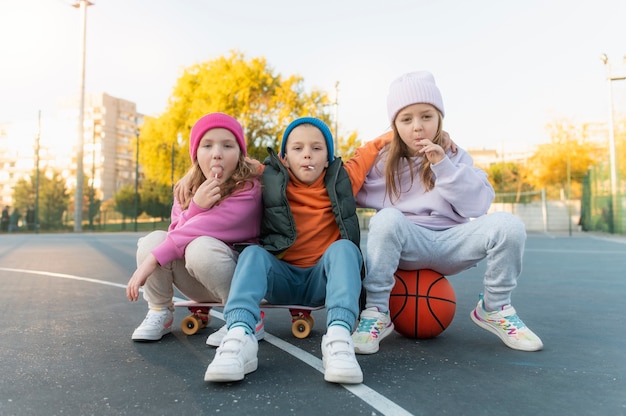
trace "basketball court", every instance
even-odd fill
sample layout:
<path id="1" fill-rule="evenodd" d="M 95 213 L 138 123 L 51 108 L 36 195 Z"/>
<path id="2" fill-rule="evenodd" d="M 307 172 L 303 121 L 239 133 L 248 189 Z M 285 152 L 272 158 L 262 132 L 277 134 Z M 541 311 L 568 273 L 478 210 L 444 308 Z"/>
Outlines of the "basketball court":
<path id="1" fill-rule="evenodd" d="M 0 415 L 70 415 L 265 414 L 421 415 L 440 414 L 467 415 L 626 415 L 626 338 L 623 333 L 626 310 L 626 239 L 579 233 L 558 235 L 530 233 L 527 243 L 523 275 L 512 301 L 522 319 L 543 339 L 545 350 L 533 353 L 510 350 L 495 336 L 475 326 L 468 315 L 477 302 L 484 264 L 449 278 L 457 298 L 456 313 L 448 329 L 432 340 L 409 339 L 395 333 L 382 342 L 379 354 L 357 357 L 364 372 L 364 384 L 352 386 L 334 385 L 323 381 L 320 346 L 326 311 L 313 312 L 316 323 L 309 338 L 299 340 L 292 335 L 289 314 L 283 310 L 266 310 L 266 339 L 259 344 L 259 368 L 242 382 L 223 384 L 204 383 L 203 375 L 216 350 L 204 344 L 207 336 L 223 324 L 218 309 L 209 327 L 192 336 L 184 335 L 179 325 L 186 314 L 177 308 L 173 333 L 154 343 L 134 343 L 129 336 L 146 314 L 145 302 L 128 303 L 124 287 L 134 269 L 137 233 L 99 234 L 0 234 L 0 280 L 3 289 L 0 310 L 2 317 L 0 358 L 3 369 L 0 381 Z"/>

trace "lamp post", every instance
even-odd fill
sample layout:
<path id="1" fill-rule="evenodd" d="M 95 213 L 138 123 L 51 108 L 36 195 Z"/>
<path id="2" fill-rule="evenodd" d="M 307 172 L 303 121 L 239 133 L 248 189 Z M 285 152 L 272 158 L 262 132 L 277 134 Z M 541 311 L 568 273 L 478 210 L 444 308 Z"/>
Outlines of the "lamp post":
<path id="1" fill-rule="evenodd" d="M 572 218 L 571 199 L 571 157 L 570 155 L 571 151 L 570 146 L 568 146 L 567 153 L 567 164 L 566 168 L 567 178 L 567 199 L 566 204 L 567 202 L 568 221 L 569 235 L 571 238 L 572 234 L 572 223 L 571 216 Z"/>
<path id="2" fill-rule="evenodd" d="M 175 160 L 175 142 L 172 142 L 171 149 L 171 191 L 172 197 L 173 199 L 174 184 L 174 180 Z"/>
<path id="3" fill-rule="evenodd" d="M 88 6 L 94 4 L 86 0 L 79 0 L 71 6 L 76 8 L 80 8 L 81 14 L 81 50 L 80 73 L 79 102 L 78 138 L 77 145 L 76 185 L 75 194 L 74 221 L 74 232 L 82 232 L 82 215 L 84 175 L 83 168 L 84 138 L 84 112 L 85 90 L 85 67 L 86 45 L 86 11 Z"/>
<path id="4" fill-rule="evenodd" d="M 177 141 L 172 143 L 171 156 L 171 188 L 172 194 L 173 196 L 174 187 L 175 181 L 174 183 L 175 175 L 175 162 L 176 144 L 178 147 L 182 146 L 183 142 L 182 133 L 178 132 L 177 135 Z"/>
<path id="5" fill-rule="evenodd" d="M 612 233 L 621 233 L 621 205 L 618 200 L 618 182 L 617 177 L 616 154 L 614 124 L 613 97 L 612 96 L 612 81 L 626 80 L 626 76 L 617 77 L 613 77 L 611 73 L 611 69 L 609 60 L 607 54 L 602 54 L 601 59 L 606 66 L 607 74 L 608 93 L 609 103 L 609 123 L 608 127 L 609 135 L 609 154 L 610 172 L 611 194 L 612 222 Z"/>
<path id="6" fill-rule="evenodd" d="M 92 142 L 92 163 L 91 182 L 89 198 L 89 229 L 93 231 L 94 229 L 94 224 L 93 222 L 95 206 L 95 186 L 96 164 L 96 123 L 94 118 L 92 129 L 93 127 Z"/>
<path id="7" fill-rule="evenodd" d="M 39 198 L 40 176 L 40 147 L 41 125 L 41 109 L 38 113 L 38 130 L 36 139 L 35 154 L 36 173 L 35 188 L 35 195 L 34 218 L 34 230 L 37 235 L 39 228 Z"/>
<path id="8" fill-rule="evenodd" d="M 134 227 L 134 231 L 137 232 L 138 230 L 139 200 L 138 188 L 139 186 L 139 142 L 140 144 L 139 138 L 140 134 L 139 127 L 140 120 L 137 116 L 135 119 L 135 133 L 136 143 L 135 166 L 135 191 L 134 208 L 135 212 Z"/>
<path id="9" fill-rule="evenodd" d="M 335 112 L 334 117 L 334 144 L 335 154 L 339 154 L 338 149 L 339 144 L 338 141 L 338 111 L 339 105 L 338 101 L 339 87 L 339 81 L 336 81 L 335 86 L 335 95 L 334 108 Z"/>

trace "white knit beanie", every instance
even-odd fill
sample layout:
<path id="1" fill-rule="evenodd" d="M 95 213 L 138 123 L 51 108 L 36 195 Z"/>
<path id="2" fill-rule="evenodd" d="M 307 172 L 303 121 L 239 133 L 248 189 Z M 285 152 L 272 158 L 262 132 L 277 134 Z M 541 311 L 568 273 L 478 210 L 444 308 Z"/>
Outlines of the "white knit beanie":
<path id="1" fill-rule="evenodd" d="M 430 72 L 424 71 L 417 71 L 402 75 L 391 83 L 387 101 L 388 113 L 391 125 L 399 111 L 409 105 L 419 103 L 425 103 L 430 104 L 437 108 L 443 116 L 445 115 L 442 97 L 438 87 L 436 86 L 434 77 Z"/>

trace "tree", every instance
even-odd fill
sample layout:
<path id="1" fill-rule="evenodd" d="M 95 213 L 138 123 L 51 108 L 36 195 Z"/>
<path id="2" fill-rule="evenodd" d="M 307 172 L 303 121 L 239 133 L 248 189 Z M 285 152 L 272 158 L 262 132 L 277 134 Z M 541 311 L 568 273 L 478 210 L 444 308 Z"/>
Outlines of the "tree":
<path id="1" fill-rule="evenodd" d="M 338 149 L 335 150 L 336 155 L 341 157 L 345 161 L 349 159 L 354 155 L 355 151 L 361 144 L 357 140 L 357 132 L 351 132 L 346 140 L 339 140 Z"/>
<path id="2" fill-rule="evenodd" d="M 63 215 L 67 210 L 70 200 L 65 181 L 59 172 L 53 171 L 44 173 L 40 171 L 39 180 L 39 202 L 37 207 L 38 221 L 41 229 L 59 229 L 63 227 Z M 13 195 L 14 207 L 17 207 L 21 212 L 25 212 L 29 205 L 35 205 L 36 193 L 36 171 L 27 179 L 20 179 L 13 188 Z"/>
<path id="3" fill-rule="evenodd" d="M 155 218 L 159 218 L 162 220 L 169 218 L 171 213 L 172 197 L 171 187 L 166 185 L 160 184 L 152 180 L 147 179 L 142 182 L 140 190 L 140 198 L 143 211 L 150 216 Z"/>
<path id="4" fill-rule="evenodd" d="M 97 194 L 95 189 L 88 183 L 90 182 L 89 178 L 85 178 L 83 189 L 83 218 L 88 216 L 89 227 L 92 231 L 94 228 L 94 223 L 95 217 L 99 214 L 102 200 L 97 198 Z"/>
<path id="5" fill-rule="evenodd" d="M 275 72 L 263 58 L 246 59 L 242 53 L 232 51 L 229 57 L 221 57 L 186 68 L 177 81 L 165 112 L 156 118 L 146 118 L 140 133 L 142 148 L 140 160 L 145 177 L 157 183 L 171 186 L 172 170 L 176 179 L 182 176 L 190 165 L 187 139 L 183 145 L 176 142 L 179 134 L 186 140 L 194 123 L 204 114 L 218 111 L 230 114 L 242 123 L 247 141 L 248 153 L 251 157 L 261 161 L 267 156 L 266 147 L 277 148 L 285 128 L 293 119 L 303 116 L 315 116 L 330 124 L 330 100 L 326 92 L 315 89 L 307 93 L 302 77 L 295 75 L 285 77 Z"/>
<path id="6" fill-rule="evenodd" d="M 500 162 L 490 165 L 487 171 L 489 180 L 499 197 L 495 202 L 528 202 L 529 198 L 525 196 L 525 193 L 533 190 L 533 187 L 527 181 L 527 169 L 522 164 L 511 162 Z"/>
<path id="7" fill-rule="evenodd" d="M 562 195 L 567 195 L 568 180 L 571 182 L 571 193 L 570 198 L 580 198 L 582 193 L 582 180 L 589 168 L 599 160 L 601 149 L 595 144 L 590 142 L 588 138 L 581 132 L 580 128 L 567 121 L 554 121 L 547 126 L 551 137 L 551 142 L 539 145 L 536 151 L 528 162 L 529 175 L 527 181 L 537 189 L 546 189 L 548 196 L 553 198 Z M 568 163 L 570 174 L 568 178 Z"/>
<path id="8" fill-rule="evenodd" d="M 122 229 L 125 229 L 125 218 L 135 218 L 136 213 L 135 206 L 135 190 L 133 185 L 126 185 L 121 187 L 118 191 L 114 196 L 115 204 L 115 210 L 122 214 L 123 218 Z M 141 212 L 137 213 L 138 216 Z"/>

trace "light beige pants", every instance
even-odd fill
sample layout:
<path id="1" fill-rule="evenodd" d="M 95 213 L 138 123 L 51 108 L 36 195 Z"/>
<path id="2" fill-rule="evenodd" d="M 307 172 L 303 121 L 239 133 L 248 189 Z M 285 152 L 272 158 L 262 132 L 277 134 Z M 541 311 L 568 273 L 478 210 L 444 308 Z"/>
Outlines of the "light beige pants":
<path id="1" fill-rule="evenodd" d="M 150 308 L 173 308 L 174 286 L 191 300 L 202 302 L 226 302 L 237 260 L 238 253 L 219 240 L 212 237 L 204 236 L 195 239 L 186 247 L 184 259 L 178 259 L 157 268 L 148 278 L 144 287 L 144 297 Z M 165 231 L 157 230 L 138 240 L 137 263 L 141 263 L 151 251 L 164 241 L 167 235 Z"/>

